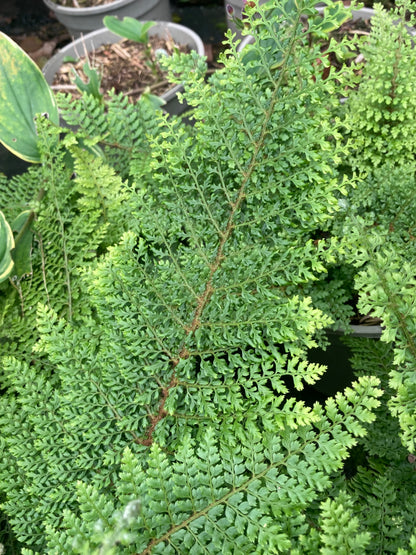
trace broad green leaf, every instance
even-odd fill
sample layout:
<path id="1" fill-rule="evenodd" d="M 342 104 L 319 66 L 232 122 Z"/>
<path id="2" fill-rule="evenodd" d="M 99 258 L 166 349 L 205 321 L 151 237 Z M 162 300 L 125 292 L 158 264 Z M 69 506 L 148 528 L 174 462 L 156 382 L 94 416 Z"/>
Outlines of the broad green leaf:
<path id="1" fill-rule="evenodd" d="M 34 213 L 30 210 L 26 210 L 18 215 L 11 225 L 11 229 L 15 234 L 15 247 L 12 252 L 12 256 L 14 264 L 13 274 L 20 278 L 26 274 L 30 274 L 32 270 L 31 261 L 31 254 L 33 235 L 31 228 Z"/>
<path id="2" fill-rule="evenodd" d="M 38 141 L 34 117 L 38 114 L 46 114 L 49 119 L 57 125 L 59 121 L 58 111 L 52 92 L 39 68 L 23 50 L 5 34 L 0 31 L 0 141 L 3 145 L 17 156 L 29 162 L 39 162 L 40 158 L 37 143 Z"/>
<path id="3" fill-rule="evenodd" d="M 154 109 L 156 110 L 160 108 L 167 103 L 166 102 L 166 101 L 161 98 L 161 97 L 151 94 L 150 89 L 148 86 L 144 91 L 141 96 L 141 100 L 146 103 Z"/>
<path id="4" fill-rule="evenodd" d="M 4 214 L 0 210 L 0 282 L 6 280 L 10 274 L 13 268 L 13 260 L 11 255 L 11 251 L 15 245 L 12 231 L 10 226 L 5 218 Z"/>
<path id="5" fill-rule="evenodd" d="M 125 17 L 121 20 L 114 16 L 105 16 L 103 20 L 104 25 L 112 32 L 122 37 L 141 43 L 148 43 L 148 30 L 154 25 L 154 21 L 141 22 L 131 17 Z"/>

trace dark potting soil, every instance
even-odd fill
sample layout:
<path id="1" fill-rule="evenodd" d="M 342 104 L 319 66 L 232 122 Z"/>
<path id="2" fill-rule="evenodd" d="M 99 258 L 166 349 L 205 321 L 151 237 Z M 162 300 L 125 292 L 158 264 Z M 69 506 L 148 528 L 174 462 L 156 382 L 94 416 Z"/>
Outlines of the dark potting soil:
<path id="1" fill-rule="evenodd" d="M 176 45 L 172 40 L 163 40 L 153 36 L 149 41 L 151 48 L 147 51 L 147 45 L 128 40 L 121 40 L 115 43 L 101 46 L 87 56 L 83 56 L 78 60 L 71 61 L 62 65 L 55 78 L 52 88 L 56 91 L 67 92 L 75 98 L 81 96 L 74 84 L 74 71 L 78 74 L 84 82 L 89 81 L 83 70 L 86 63 L 91 67 L 95 68 L 101 79 L 101 87 L 105 98 L 107 91 L 112 90 L 116 93 L 124 93 L 131 102 L 136 102 L 145 90 L 155 95 L 161 95 L 173 86 L 168 80 L 166 72 L 161 69 L 157 59 L 157 52 L 161 50 L 170 56 L 176 49 L 182 52 L 188 52 L 188 48 Z"/>

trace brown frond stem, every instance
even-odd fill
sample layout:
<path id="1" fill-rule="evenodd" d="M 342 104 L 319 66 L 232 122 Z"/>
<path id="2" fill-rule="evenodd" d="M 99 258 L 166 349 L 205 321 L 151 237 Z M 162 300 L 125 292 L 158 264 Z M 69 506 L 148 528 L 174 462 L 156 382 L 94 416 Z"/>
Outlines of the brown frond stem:
<path id="1" fill-rule="evenodd" d="M 157 414 L 153 415 L 149 415 L 150 425 L 146 431 L 145 438 L 140 439 L 138 438 L 134 439 L 135 443 L 146 446 L 151 446 L 153 442 L 153 434 L 156 427 L 159 422 L 168 414 L 165 408 L 166 401 L 172 388 L 176 387 L 178 381 L 176 377 L 175 372 L 173 372 L 171 379 L 168 385 L 162 388 L 161 389 L 161 396 L 160 400 Z"/>
<path id="2" fill-rule="evenodd" d="M 162 388 L 158 413 L 150 418 L 150 424 L 145 434 L 145 439 L 139 440 L 141 444 L 149 446 L 153 444 L 153 434 L 157 425 L 167 414 L 164 407 L 170 392 L 177 384 L 178 380 L 175 373 L 175 369 L 181 359 L 189 358 L 189 352 L 186 346 L 186 341 L 201 325 L 201 317 L 214 292 L 213 279 L 225 258 L 224 249 L 235 227 L 234 220 L 246 196 L 246 189 L 256 167 L 267 132 L 267 126 L 273 112 L 277 99 L 278 92 L 284 78 L 283 69 L 275 83 L 274 92 L 264 118 L 259 138 L 256 142 L 250 163 L 245 171 L 242 171 L 242 182 L 234 201 L 230 203 L 230 213 L 223 231 L 219 231 L 219 242 L 215 258 L 210 266 L 210 270 L 203 293 L 197 299 L 197 304 L 190 324 L 184 326 L 185 336 L 179 350 L 178 356 L 170 359 L 174 369 L 171 380 L 167 387 Z M 284 67 L 293 51 L 296 40 L 295 34 L 281 66 Z"/>

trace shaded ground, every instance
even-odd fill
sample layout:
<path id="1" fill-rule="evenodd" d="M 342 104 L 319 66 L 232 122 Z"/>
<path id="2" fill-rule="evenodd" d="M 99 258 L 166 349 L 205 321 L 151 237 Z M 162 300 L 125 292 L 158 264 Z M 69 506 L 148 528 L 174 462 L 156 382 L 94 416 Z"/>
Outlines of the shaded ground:
<path id="1" fill-rule="evenodd" d="M 57 48 L 61 48 L 71 40 L 71 38 L 64 27 L 57 21 L 41 0 L 0 0 L 0 30 L 7 34 L 35 59 L 40 67 L 51 57 Z M 205 5 L 198 5 L 191 3 L 177 3 L 171 2 L 172 20 L 189 27 L 199 34 L 203 41 L 208 47 L 208 54 L 214 47 L 214 52 L 223 39 L 226 23 L 223 4 L 205 2 Z"/>
<path id="2" fill-rule="evenodd" d="M 1 2 L 0 13 L 0 30 L 7 34 L 21 46 L 26 52 L 30 53 L 37 63 L 42 66 L 53 53 L 55 49 L 60 47 L 70 41 L 70 37 L 65 28 L 53 18 L 46 7 L 41 0 L 9 0 Z"/>

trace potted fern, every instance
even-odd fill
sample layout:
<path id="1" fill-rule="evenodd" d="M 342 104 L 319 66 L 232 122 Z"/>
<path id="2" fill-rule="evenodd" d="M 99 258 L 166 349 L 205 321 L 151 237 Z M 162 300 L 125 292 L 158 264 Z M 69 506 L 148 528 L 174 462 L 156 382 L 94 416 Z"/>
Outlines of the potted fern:
<path id="1" fill-rule="evenodd" d="M 358 226 L 364 235 L 375 233 L 397 250 L 412 252 L 413 238 L 414 192 L 414 158 L 416 150 L 413 138 L 416 127 L 416 97 L 410 84 L 415 76 L 416 55 L 413 48 L 412 34 L 408 30 L 415 24 L 410 5 L 405 2 L 389 12 L 380 5 L 375 5 L 375 14 L 372 19 L 372 33 L 360 47 L 366 63 L 361 67 L 356 89 L 348 91 L 348 98 L 338 113 L 345 123 L 346 137 L 353 149 L 352 156 L 340 163 L 340 174 L 357 175 L 356 187 L 352 188 L 346 201 L 341 201 L 341 210 L 334 222 L 333 233 L 341 238 L 346 247 L 345 260 L 354 266 L 357 244 L 349 244 Z"/>
<path id="2" fill-rule="evenodd" d="M 356 256 L 364 271 L 384 276 L 381 290 L 372 275 L 371 299 L 387 316 L 385 342 L 356 352 L 357 382 L 332 398 L 309 407 L 298 398 L 305 384 L 315 382 L 326 369 L 309 361 L 306 352 L 318 342 L 330 319 L 304 291 L 335 260 L 339 244 L 316 240 L 316 230 L 329 228 L 352 179 L 339 180 L 338 166 L 351 155 L 343 136 L 349 123 L 333 116 L 346 85 L 343 71 L 325 78 L 315 63 L 319 50 L 308 45 L 300 18 L 314 12 L 314 2 L 276 4 L 279 14 L 262 5 L 247 13 L 256 43 L 239 55 L 231 39 L 223 59 L 224 67 L 207 81 L 204 67 L 179 54 L 166 62 L 178 81 L 185 84 L 185 97 L 193 109 L 193 128 L 177 117 L 169 118 L 140 101 L 136 106 L 115 95 L 105 106 L 90 95 L 74 102 L 59 94 L 57 101 L 64 120 L 80 125 L 75 133 L 37 116 L 36 147 L 41 164 L 0 188 L 1 201 L 7 222 L 28 202 L 33 212 L 29 257 L 32 275 L 3 281 L 1 360 L 2 368 L 0 490 L 3 496 L 2 508 L 24 552 L 51 553 L 312 553 L 412 552 L 416 543 L 416 475 L 408 458 L 414 452 L 415 410 L 411 376 L 415 358 L 411 263 L 400 273 L 400 258 L 382 257 L 367 265 L 372 250 L 363 246 Z M 334 23 L 330 13 L 314 27 L 317 32 Z M 102 155 L 90 150 L 99 140 L 105 146 Z M 41 186 L 46 189 L 41 199 L 32 193 Z"/>
<path id="3" fill-rule="evenodd" d="M 43 0 L 45 4 L 55 15 L 58 20 L 66 27 L 73 38 L 77 38 L 83 35 L 103 27 L 103 18 L 107 15 L 111 15 L 119 17 L 131 17 L 144 20 L 151 20 L 155 19 L 163 21 L 170 21 L 170 9 L 169 0 L 113 0 L 109 1 L 97 0 Z"/>
<path id="4" fill-rule="evenodd" d="M 415 146 L 413 138 L 416 127 L 415 96 L 410 84 L 414 78 L 416 58 L 409 26 L 414 25 L 411 7 L 405 3 L 389 12 L 380 5 L 375 6 L 375 13 L 372 19 L 372 33 L 360 47 L 366 63 L 361 68 L 355 90 L 349 90 L 347 100 L 337 113 L 345 122 L 346 138 L 353 149 L 352 155 L 340 164 L 340 174 L 356 175 L 356 184 L 350 191 L 347 199 L 340 199 L 341 210 L 332 223 L 331 234 L 340 239 L 339 256 L 332 272 L 339 293 L 350 303 L 353 298 L 358 314 L 370 316 L 361 318 L 365 324 L 352 327 L 352 335 L 371 338 L 382 338 L 382 329 L 386 324 L 380 310 L 373 306 L 366 281 L 369 275 L 358 253 L 366 252 L 368 257 L 367 265 L 371 268 L 385 248 L 404 260 L 415 260 L 414 235 L 416 206 L 415 201 Z M 339 360 L 347 360 L 350 349 L 337 337 L 331 337 L 333 358 L 330 364 L 332 369 L 316 387 L 327 393 L 336 391 L 340 384 L 352 379 L 353 372 L 350 364 L 341 364 Z M 325 354 L 317 350 L 314 361 L 325 361 Z M 320 285 L 325 289 L 330 285 L 326 278 Z M 374 283 L 374 275 L 369 282 Z"/>

